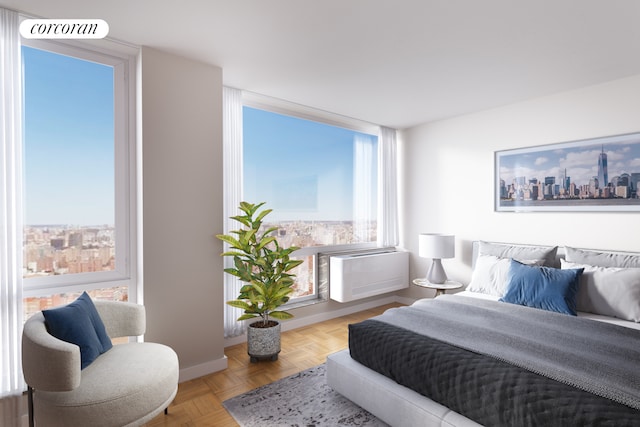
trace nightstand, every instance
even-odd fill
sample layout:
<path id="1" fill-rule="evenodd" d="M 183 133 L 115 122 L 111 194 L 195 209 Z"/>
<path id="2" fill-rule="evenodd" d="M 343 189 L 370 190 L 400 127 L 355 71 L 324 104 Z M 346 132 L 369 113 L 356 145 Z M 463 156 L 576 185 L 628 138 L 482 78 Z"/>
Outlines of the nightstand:
<path id="1" fill-rule="evenodd" d="M 413 284 L 420 287 L 432 289 L 436 289 L 436 297 L 445 294 L 446 290 L 450 290 L 462 288 L 463 284 L 459 282 L 455 281 L 449 280 L 441 284 L 434 284 L 423 278 L 418 279 L 413 279 Z"/>

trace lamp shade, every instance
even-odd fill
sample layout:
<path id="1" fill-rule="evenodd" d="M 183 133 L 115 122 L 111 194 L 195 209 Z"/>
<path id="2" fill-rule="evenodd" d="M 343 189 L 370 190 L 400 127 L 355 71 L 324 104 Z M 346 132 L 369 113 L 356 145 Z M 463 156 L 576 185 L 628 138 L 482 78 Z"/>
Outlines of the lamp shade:
<path id="1" fill-rule="evenodd" d="M 424 233 L 419 235 L 419 256 L 427 258 L 438 259 L 453 258 L 455 255 L 455 236 L 450 235 Z"/>

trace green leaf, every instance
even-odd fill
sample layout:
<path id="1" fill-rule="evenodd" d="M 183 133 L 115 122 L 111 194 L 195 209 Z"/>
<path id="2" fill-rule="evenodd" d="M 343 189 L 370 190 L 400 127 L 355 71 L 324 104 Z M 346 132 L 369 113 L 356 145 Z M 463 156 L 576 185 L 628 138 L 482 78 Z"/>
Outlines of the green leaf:
<path id="1" fill-rule="evenodd" d="M 232 236 L 228 235 L 221 234 L 217 234 L 216 237 L 221 240 L 229 244 L 231 247 L 236 248 L 240 248 L 240 244 L 239 241 Z"/>
<path id="2" fill-rule="evenodd" d="M 232 275 L 236 277 L 240 277 L 240 273 L 235 269 L 231 268 L 228 268 L 224 269 L 224 273 L 225 272 Z"/>
<path id="3" fill-rule="evenodd" d="M 263 237 L 268 235 L 278 230 L 279 228 L 274 226 L 265 230 L 262 234 Z"/>
<path id="4" fill-rule="evenodd" d="M 254 290 L 260 295 L 264 297 L 266 294 L 265 286 L 261 284 L 253 282 L 252 281 L 251 285 L 253 289 Z"/>
<path id="5" fill-rule="evenodd" d="M 272 311 L 269 315 L 274 318 L 279 319 L 288 319 L 293 318 L 293 314 L 292 316 L 290 313 L 283 311 Z"/>
<path id="6" fill-rule="evenodd" d="M 263 218 L 274 210 L 270 209 L 266 209 L 262 211 L 255 220 L 257 222 L 262 222 Z M 264 204 L 264 202 L 259 205 L 258 204 L 258 208 Z"/>
<path id="7" fill-rule="evenodd" d="M 227 302 L 228 305 L 245 310 L 251 310 L 252 307 L 247 302 L 238 300 L 232 300 Z"/>
<path id="8" fill-rule="evenodd" d="M 292 245 L 291 247 L 282 249 L 282 256 L 287 256 L 299 249 L 301 249 Z"/>
<path id="9" fill-rule="evenodd" d="M 272 297 L 275 299 L 281 299 L 293 292 L 293 289 L 291 288 L 282 288 Z"/>
<path id="10" fill-rule="evenodd" d="M 242 252 L 234 251 L 229 251 L 221 254 L 221 256 L 228 256 L 239 257 L 244 256 L 246 255 Z"/>
<path id="11" fill-rule="evenodd" d="M 257 246 L 257 250 L 260 250 L 266 246 L 270 243 L 274 242 L 277 239 L 274 237 L 265 237 L 267 238 L 263 238 Z"/>
<path id="12" fill-rule="evenodd" d="M 245 216 L 232 216 L 230 218 L 238 222 L 239 222 L 247 227 L 251 227 L 251 223 L 250 222 Z"/>
<path id="13" fill-rule="evenodd" d="M 303 260 L 291 260 L 286 264 L 284 272 L 285 271 L 289 271 L 295 268 L 300 265 L 305 261 Z"/>

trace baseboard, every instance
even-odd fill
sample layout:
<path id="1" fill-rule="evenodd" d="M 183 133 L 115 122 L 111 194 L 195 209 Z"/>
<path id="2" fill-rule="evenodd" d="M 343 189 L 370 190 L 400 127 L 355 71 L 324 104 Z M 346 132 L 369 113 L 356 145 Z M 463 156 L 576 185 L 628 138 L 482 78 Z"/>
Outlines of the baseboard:
<path id="1" fill-rule="evenodd" d="M 388 304 L 396 302 L 409 305 L 415 301 L 414 299 L 392 295 L 390 296 L 336 310 L 293 319 L 282 322 L 281 331 L 287 331 L 307 326 L 324 321 L 366 310 Z M 230 338 L 226 338 L 224 341 L 225 348 L 245 342 L 246 342 L 246 333 L 242 335 Z"/>
<path id="2" fill-rule="evenodd" d="M 226 369 L 228 365 L 228 361 L 226 356 L 223 356 L 222 358 L 206 362 L 205 363 L 189 367 L 179 370 L 179 382 L 183 382 L 219 371 Z"/>

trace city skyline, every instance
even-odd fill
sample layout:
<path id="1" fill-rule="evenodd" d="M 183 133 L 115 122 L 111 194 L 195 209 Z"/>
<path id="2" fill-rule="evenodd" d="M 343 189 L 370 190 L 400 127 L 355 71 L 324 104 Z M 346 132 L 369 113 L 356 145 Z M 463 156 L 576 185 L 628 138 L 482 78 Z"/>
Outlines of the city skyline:
<path id="1" fill-rule="evenodd" d="M 546 177 L 554 177 L 559 185 L 562 177 L 569 177 L 571 182 L 577 185 L 588 185 L 591 179 L 599 176 L 599 159 L 603 150 L 606 155 L 608 174 L 608 181 L 625 173 L 630 174 L 640 172 L 640 135 L 629 136 L 624 142 L 599 142 L 588 146 L 580 145 L 569 145 L 543 151 L 527 152 L 527 150 L 518 150 L 513 154 L 504 154 L 499 156 L 499 179 L 504 181 L 507 186 L 517 178 L 524 177 L 527 182 L 536 179 L 540 182 L 544 182 Z M 601 187 L 610 184 L 608 182 L 604 184 L 599 183 Z"/>
<path id="2" fill-rule="evenodd" d="M 65 226 L 57 228 L 46 226 L 26 227 L 25 228 L 25 242 L 23 254 L 23 277 L 27 279 L 55 275 L 109 271 L 115 269 L 115 230 L 111 227 L 94 228 L 90 227 L 72 228 Z M 278 227 L 277 233 L 280 244 L 285 247 L 294 246 L 302 247 L 344 245 L 367 242 L 376 242 L 377 224 L 374 220 L 364 224 L 355 224 L 350 221 L 329 221 L 325 222 L 309 221 L 277 221 L 262 224 L 265 229 L 274 226 Z M 300 258 L 305 262 L 297 267 L 295 272 L 297 276 L 292 297 L 302 297 L 312 294 L 314 290 L 315 265 L 313 255 L 307 255 Z M 25 315 L 27 316 L 37 311 L 74 300 L 73 294 L 64 293 L 52 295 L 25 298 Z M 127 300 L 127 287 L 96 289 L 94 297 L 111 299 L 115 290 L 119 300 Z"/>
<path id="3" fill-rule="evenodd" d="M 111 271 L 115 269 L 115 230 L 113 226 L 90 227 L 72 227 L 67 225 L 57 226 L 27 226 L 24 229 L 23 258 L 23 277 L 26 278 L 53 275 L 70 274 L 105 271 Z"/>

